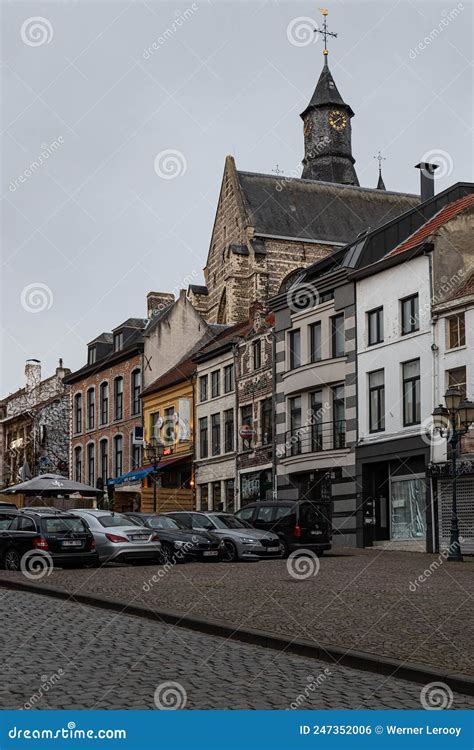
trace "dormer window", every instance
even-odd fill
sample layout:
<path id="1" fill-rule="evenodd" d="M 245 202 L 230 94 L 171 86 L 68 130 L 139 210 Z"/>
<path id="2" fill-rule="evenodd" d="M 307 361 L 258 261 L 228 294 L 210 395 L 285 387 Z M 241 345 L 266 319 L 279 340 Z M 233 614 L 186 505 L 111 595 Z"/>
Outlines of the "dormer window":
<path id="1" fill-rule="evenodd" d="M 88 364 L 91 365 L 96 363 L 96 359 L 97 351 L 95 346 L 89 348 L 88 353 Z"/>
<path id="2" fill-rule="evenodd" d="M 114 334 L 114 351 L 117 352 L 123 349 L 123 331 Z"/>

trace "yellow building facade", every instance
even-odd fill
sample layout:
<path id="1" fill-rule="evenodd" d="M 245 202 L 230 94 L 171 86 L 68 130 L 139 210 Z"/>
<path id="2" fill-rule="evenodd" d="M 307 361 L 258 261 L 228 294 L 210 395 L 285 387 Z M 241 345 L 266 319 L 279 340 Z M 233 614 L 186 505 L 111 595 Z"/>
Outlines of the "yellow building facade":
<path id="1" fill-rule="evenodd" d="M 142 394 L 142 402 L 145 448 L 155 438 L 160 442 L 164 454 L 159 460 L 156 478 L 156 489 L 152 472 L 145 478 L 142 490 L 141 512 L 165 512 L 175 510 L 192 510 L 195 506 L 193 465 L 194 407 L 194 382 L 195 364 L 189 359 L 180 363 L 162 376 L 144 390 Z M 150 468 L 150 462 L 145 457 L 144 466 Z"/>

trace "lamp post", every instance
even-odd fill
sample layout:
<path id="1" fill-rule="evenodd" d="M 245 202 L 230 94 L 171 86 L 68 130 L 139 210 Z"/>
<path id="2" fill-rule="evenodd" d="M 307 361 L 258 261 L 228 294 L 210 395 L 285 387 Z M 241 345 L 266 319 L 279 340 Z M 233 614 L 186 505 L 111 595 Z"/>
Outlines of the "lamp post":
<path id="1" fill-rule="evenodd" d="M 459 445 L 462 437 L 469 429 L 470 424 L 474 423 L 474 403 L 466 399 L 462 400 L 462 395 L 459 389 L 452 387 L 447 390 L 445 397 L 446 407 L 440 405 L 434 409 L 433 416 L 434 429 L 441 435 L 446 436 L 447 441 L 451 446 L 452 480 L 452 507 L 449 552 L 447 561 L 463 561 L 459 538 L 459 524 L 457 508 L 457 462 Z"/>
<path id="2" fill-rule="evenodd" d="M 156 484 L 157 477 L 156 475 L 158 466 L 165 450 L 163 445 L 154 435 L 145 447 L 145 456 L 147 461 L 152 464 L 153 468 L 153 512 L 156 513 L 157 507 Z"/>

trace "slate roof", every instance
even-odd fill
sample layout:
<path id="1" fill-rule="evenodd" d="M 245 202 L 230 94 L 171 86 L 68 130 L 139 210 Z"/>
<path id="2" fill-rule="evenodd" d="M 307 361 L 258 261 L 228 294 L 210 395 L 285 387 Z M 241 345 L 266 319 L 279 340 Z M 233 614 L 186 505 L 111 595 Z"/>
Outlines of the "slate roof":
<path id="1" fill-rule="evenodd" d="M 360 232 L 380 226 L 419 204 L 419 196 L 415 195 L 297 178 L 291 179 L 270 175 L 238 171 L 237 175 L 242 189 L 244 203 L 256 235 L 271 235 L 296 239 L 305 239 L 337 242 L 345 244 L 353 240 Z"/>
<path id="2" fill-rule="evenodd" d="M 103 332 L 91 341 L 87 343 L 89 345 L 97 343 L 112 344 L 113 344 L 113 334 L 110 332 Z"/>
<path id="3" fill-rule="evenodd" d="M 221 332 L 214 340 L 198 351 L 194 358 L 197 363 L 212 358 L 212 356 L 227 346 L 231 348 L 232 344 L 238 341 L 238 337 L 245 335 L 251 328 L 249 321 L 244 321 L 231 326 L 226 326 L 226 330 Z"/>
<path id="4" fill-rule="evenodd" d="M 302 118 L 310 109 L 328 105 L 343 106 L 348 109 L 351 116 L 354 114 L 352 110 L 344 101 L 338 90 L 328 66 L 326 56 L 324 66 L 312 97 L 307 107 L 301 115 Z"/>
<path id="5" fill-rule="evenodd" d="M 202 285 L 196 285 L 192 284 L 190 285 L 189 286 L 189 290 L 194 293 L 200 295 L 208 295 L 209 293 L 208 289 L 206 286 Z"/>
<path id="6" fill-rule="evenodd" d="M 142 329 L 146 326 L 148 322 L 148 318 L 129 318 L 121 324 L 112 329 L 113 331 L 117 331 L 123 328 L 135 328 Z"/>
<path id="7" fill-rule="evenodd" d="M 403 242 L 393 249 L 386 257 L 390 257 L 411 249 L 419 245 L 426 240 L 443 225 L 451 219 L 468 208 L 474 206 L 474 194 L 471 193 L 447 205 Z"/>

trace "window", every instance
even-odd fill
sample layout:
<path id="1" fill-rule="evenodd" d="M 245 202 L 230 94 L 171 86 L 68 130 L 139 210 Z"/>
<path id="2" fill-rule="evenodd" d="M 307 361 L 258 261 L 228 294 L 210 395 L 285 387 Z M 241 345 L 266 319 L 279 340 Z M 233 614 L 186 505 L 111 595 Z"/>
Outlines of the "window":
<path id="1" fill-rule="evenodd" d="M 200 398 L 200 402 L 204 402 L 207 401 L 208 397 L 208 375 L 204 375 L 199 378 L 199 386 Z"/>
<path id="2" fill-rule="evenodd" d="M 221 481 L 217 481 L 212 483 L 212 511 L 223 511 L 221 496 Z"/>
<path id="3" fill-rule="evenodd" d="M 255 370 L 260 369 L 261 365 L 261 339 L 253 340 L 252 347 L 253 369 Z"/>
<path id="4" fill-rule="evenodd" d="M 226 512 L 230 513 L 234 513 L 235 503 L 235 483 L 234 479 L 229 479 L 224 481 L 225 501 L 225 508 Z"/>
<path id="5" fill-rule="evenodd" d="M 464 312 L 447 318 L 447 345 L 448 349 L 458 348 L 466 345 L 465 334 L 465 316 Z"/>
<path id="6" fill-rule="evenodd" d="M 95 388 L 90 388 L 87 392 L 87 429 L 94 429 L 95 423 Z"/>
<path id="7" fill-rule="evenodd" d="M 88 364 L 91 365 L 95 363 L 96 363 L 96 347 L 94 346 L 95 347 L 90 347 L 88 351 Z"/>
<path id="8" fill-rule="evenodd" d="M 150 437 L 158 440 L 160 436 L 160 416 L 159 412 L 155 412 L 150 414 Z"/>
<path id="9" fill-rule="evenodd" d="M 211 417 L 211 431 L 212 451 L 212 455 L 215 456 L 220 454 L 220 414 L 212 414 Z"/>
<path id="10" fill-rule="evenodd" d="M 301 437 L 300 433 L 302 412 L 301 409 L 301 397 L 297 396 L 289 399 L 290 426 L 291 436 L 291 455 L 299 455 L 301 452 Z"/>
<path id="11" fill-rule="evenodd" d="M 290 369 L 295 369 L 301 365 L 301 341 L 300 330 L 298 329 L 289 333 L 288 341 L 289 345 L 289 365 Z"/>
<path id="12" fill-rule="evenodd" d="M 253 440 L 253 409 L 251 404 L 241 407 L 241 427 L 243 434 L 242 438 L 242 442 L 243 450 L 249 450 L 252 448 Z"/>
<path id="13" fill-rule="evenodd" d="M 231 393 L 234 389 L 234 367 L 232 363 L 224 368 L 224 393 Z"/>
<path id="14" fill-rule="evenodd" d="M 99 395 L 100 407 L 100 420 L 102 425 L 107 423 L 109 419 L 109 386 L 108 382 L 103 382 L 100 386 Z"/>
<path id="15" fill-rule="evenodd" d="M 119 332 L 119 333 L 114 334 L 114 351 L 117 352 L 123 349 L 123 332 Z"/>
<path id="16" fill-rule="evenodd" d="M 344 385 L 339 385 L 332 388 L 333 408 L 333 445 L 334 449 L 345 448 L 345 402 Z"/>
<path id="17" fill-rule="evenodd" d="M 321 360 L 322 356 L 321 351 L 321 323 L 317 322 L 309 326 L 310 336 L 310 355 L 312 363 Z"/>
<path id="18" fill-rule="evenodd" d="M 95 482 L 95 448 L 94 444 L 87 444 L 87 473 L 88 481 L 87 479 L 89 485 L 94 486 Z"/>
<path id="19" fill-rule="evenodd" d="M 219 383 L 219 379 L 220 373 L 218 369 L 217 371 L 213 371 L 211 374 L 211 398 L 213 398 L 218 397 L 220 393 Z"/>
<path id="20" fill-rule="evenodd" d="M 466 367 L 464 366 L 447 371 L 447 388 L 457 388 L 461 393 L 464 400 L 466 397 Z"/>
<path id="21" fill-rule="evenodd" d="M 202 511 L 208 511 L 208 499 L 209 493 L 208 488 L 208 484 L 201 484 L 200 487 L 200 502 L 199 509 Z"/>
<path id="22" fill-rule="evenodd" d="M 384 374 L 384 369 L 368 373 L 369 401 L 369 428 L 370 432 L 379 432 L 385 430 L 385 397 Z"/>
<path id="23" fill-rule="evenodd" d="M 404 426 L 414 425 L 420 423 L 421 415 L 420 392 L 420 360 L 416 359 L 402 364 L 403 380 L 403 420 Z"/>
<path id="24" fill-rule="evenodd" d="M 114 419 L 119 420 L 123 419 L 123 377 L 119 377 L 115 378 L 114 383 Z"/>
<path id="25" fill-rule="evenodd" d="M 402 336 L 419 330 L 419 301 L 418 294 L 412 295 L 401 300 L 401 304 Z"/>
<path id="26" fill-rule="evenodd" d="M 224 412 L 224 452 L 228 453 L 234 450 L 234 409 L 229 409 Z"/>
<path id="27" fill-rule="evenodd" d="M 267 398 L 261 402 L 261 439 L 263 445 L 268 445 L 272 443 L 273 429 L 273 419 L 272 398 Z"/>
<path id="28" fill-rule="evenodd" d="M 383 316 L 383 307 L 380 307 L 367 313 L 368 343 L 369 346 L 382 343 L 384 339 Z"/>
<path id="29" fill-rule="evenodd" d="M 75 433 L 77 434 L 82 432 L 82 394 L 79 393 L 74 396 L 74 417 Z"/>
<path id="30" fill-rule="evenodd" d="M 175 408 L 176 407 L 172 406 L 165 409 L 164 411 L 163 428 L 161 438 L 163 442 L 167 445 L 171 445 L 176 442 L 177 432 L 177 422 L 175 416 Z"/>
<path id="31" fill-rule="evenodd" d="M 141 466 L 141 446 L 139 445 L 133 444 L 133 432 L 130 439 L 131 441 L 131 470 L 135 470 Z"/>
<path id="32" fill-rule="evenodd" d="M 108 442 L 106 439 L 102 439 L 99 444 L 99 451 L 100 471 L 101 475 L 104 485 L 106 484 L 108 477 Z"/>
<path id="33" fill-rule="evenodd" d="M 135 415 L 139 414 L 141 409 L 140 397 L 141 383 L 141 374 L 140 370 L 134 370 L 131 375 L 131 382 L 132 414 Z"/>
<path id="34" fill-rule="evenodd" d="M 76 482 L 82 482 L 82 451 L 81 447 L 76 447 L 74 451 L 74 473 Z"/>
<path id="35" fill-rule="evenodd" d="M 317 452 L 323 450 L 322 433 L 322 417 L 323 413 L 322 396 L 322 391 L 320 390 L 311 393 L 311 436 L 312 452 Z"/>
<path id="36" fill-rule="evenodd" d="M 200 458 L 204 458 L 208 456 L 208 417 L 204 417 L 199 419 L 199 426 L 200 448 Z"/>
<path id="37" fill-rule="evenodd" d="M 334 358 L 344 356 L 345 350 L 344 314 L 331 318 L 331 326 L 332 348 L 332 355 Z"/>
<path id="38" fill-rule="evenodd" d="M 320 293 L 319 298 L 319 302 L 322 303 L 329 301 L 334 299 L 334 290 L 330 290 Z"/>
<path id="39" fill-rule="evenodd" d="M 123 472 L 123 437 L 120 435 L 116 435 L 114 438 L 114 471 L 116 477 L 120 476 Z"/>

